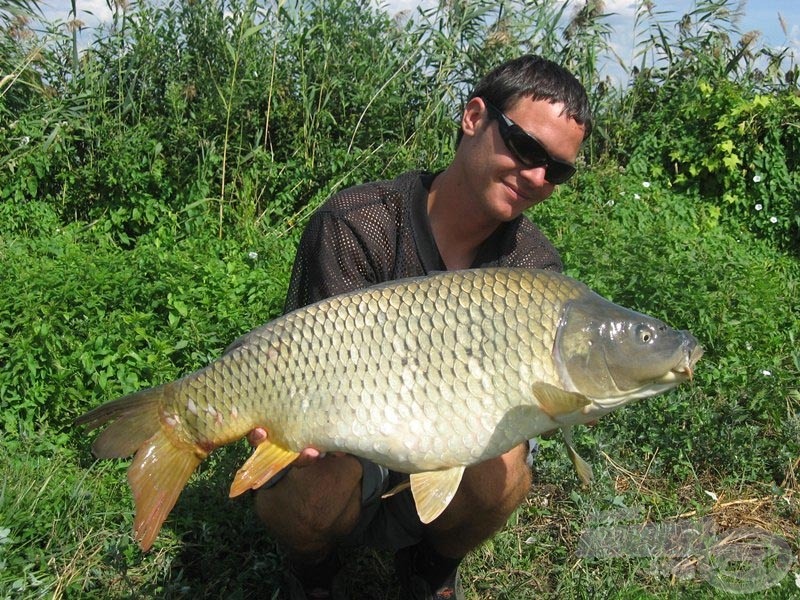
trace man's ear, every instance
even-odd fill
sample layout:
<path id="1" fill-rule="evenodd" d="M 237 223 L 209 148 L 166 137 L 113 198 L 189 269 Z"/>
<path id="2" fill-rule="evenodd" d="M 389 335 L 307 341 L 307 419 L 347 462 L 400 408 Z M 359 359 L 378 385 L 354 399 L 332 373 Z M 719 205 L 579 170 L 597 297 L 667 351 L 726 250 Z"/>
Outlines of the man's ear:
<path id="1" fill-rule="evenodd" d="M 469 100 L 463 111 L 461 124 L 463 135 L 468 136 L 473 136 L 483 125 L 483 120 L 488 118 L 488 116 L 484 101 L 480 97 L 476 97 Z"/>

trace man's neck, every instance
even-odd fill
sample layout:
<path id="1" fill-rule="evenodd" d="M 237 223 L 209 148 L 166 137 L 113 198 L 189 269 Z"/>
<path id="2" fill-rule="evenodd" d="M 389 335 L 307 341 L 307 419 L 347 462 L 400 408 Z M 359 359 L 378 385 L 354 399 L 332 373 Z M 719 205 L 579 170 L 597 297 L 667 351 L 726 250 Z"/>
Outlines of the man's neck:
<path id="1" fill-rule="evenodd" d="M 468 268 L 473 264 L 482 243 L 496 230 L 500 223 L 490 219 L 480 210 L 477 202 L 470 192 L 463 184 L 463 178 L 459 176 L 452 164 L 434 179 L 429 193 L 427 206 L 432 232 L 440 254 L 448 270 Z"/>

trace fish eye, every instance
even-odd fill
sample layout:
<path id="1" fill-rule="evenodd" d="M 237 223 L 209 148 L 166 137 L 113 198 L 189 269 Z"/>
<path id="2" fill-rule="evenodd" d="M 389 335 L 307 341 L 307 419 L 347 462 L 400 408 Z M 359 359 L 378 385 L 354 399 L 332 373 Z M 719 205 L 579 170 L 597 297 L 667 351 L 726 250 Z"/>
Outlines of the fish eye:
<path id="1" fill-rule="evenodd" d="M 652 330 L 649 326 L 644 325 L 640 325 L 637 327 L 636 334 L 639 342 L 646 344 L 650 343 L 654 338 L 654 334 Z"/>

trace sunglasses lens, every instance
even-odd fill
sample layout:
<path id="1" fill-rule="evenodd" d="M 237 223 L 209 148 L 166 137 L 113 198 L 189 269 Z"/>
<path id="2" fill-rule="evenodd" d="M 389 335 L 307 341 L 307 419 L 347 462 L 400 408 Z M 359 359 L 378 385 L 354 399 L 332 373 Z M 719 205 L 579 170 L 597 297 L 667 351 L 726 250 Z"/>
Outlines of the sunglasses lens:
<path id="1" fill-rule="evenodd" d="M 526 166 L 532 167 L 545 166 L 549 161 L 549 156 L 543 147 L 534 139 L 520 130 L 513 130 L 508 137 L 507 144 L 509 147 Z"/>
<path id="2" fill-rule="evenodd" d="M 546 166 L 546 172 L 545 176 L 548 182 L 555 184 L 563 183 L 573 176 L 576 171 L 575 167 L 567 163 L 553 160 L 539 142 L 523 131 L 511 131 L 507 139 L 507 145 L 523 164 L 530 168 Z"/>
<path id="3" fill-rule="evenodd" d="M 576 168 L 569 164 L 558 162 L 552 162 L 547 168 L 545 177 L 549 183 L 556 184 L 563 183 L 572 177 L 576 172 Z"/>

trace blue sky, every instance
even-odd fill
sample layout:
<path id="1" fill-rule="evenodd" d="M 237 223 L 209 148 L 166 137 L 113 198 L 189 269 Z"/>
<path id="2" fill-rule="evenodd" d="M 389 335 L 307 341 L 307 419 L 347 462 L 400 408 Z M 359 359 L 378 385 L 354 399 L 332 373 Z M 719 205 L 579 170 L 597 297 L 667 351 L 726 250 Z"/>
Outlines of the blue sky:
<path id="1" fill-rule="evenodd" d="M 739 24 L 741 32 L 756 30 L 761 31 L 763 44 L 773 48 L 789 48 L 795 58 L 795 63 L 800 62 L 800 0 L 749 0 L 744 3 L 744 14 Z M 605 0 L 605 12 L 615 14 L 609 20 L 614 29 L 614 44 L 616 52 L 623 58 L 630 58 L 633 50 L 633 26 L 635 10 L 637 2 L 630 0 Z M 111 16 L 105 0 L 77 0 L 79 18 L 91 27 Z M 657 11 L 671 13 L 668 18 L 676 20 L 695 6 L 694 0 L 653 0 Z M 46 0 L 41 3 L 48 18 L 59 19 L 66 19 L 70 9 L 70 0 Z M 376 0 L 388 8 L 390 12 L 413 9 L 419 6 L 431 6 L 436 0 Z M 780 14 L 787 29 L 784 33 L 779 19 Z M 574 1 L 575 7 L 579 6 L 582 2 Z"/>

